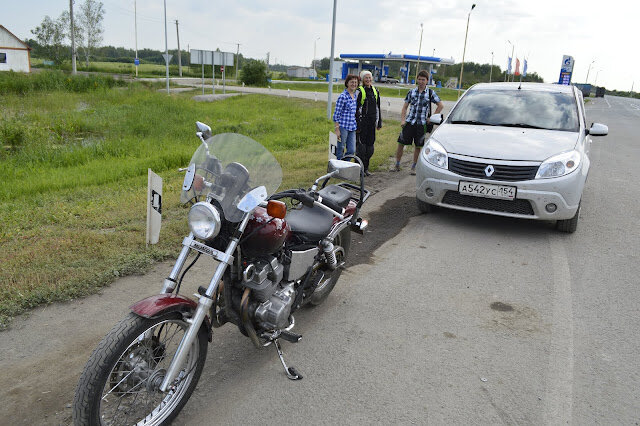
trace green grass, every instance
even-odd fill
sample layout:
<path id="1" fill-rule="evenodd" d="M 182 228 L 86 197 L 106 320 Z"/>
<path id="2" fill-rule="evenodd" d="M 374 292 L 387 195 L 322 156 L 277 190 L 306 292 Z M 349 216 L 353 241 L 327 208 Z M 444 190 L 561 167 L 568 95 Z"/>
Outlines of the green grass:
<path id="1" fill-rule="evenodd" d="M 329 132 L 333 126 L 326 118 L 326 108 L 312 101 L 256 95 L 238 96 L 211 103 L 193 101 L 190 94 L 166 94 L 138 84 L 123 87 L 103 88 L 77 93 L 63 86 L 53 89 L 5 93 L 0 100 L 0 223 L 0 329 L 6 327 L 12 317 L 41 304 L 74 298 L 93 293 L 122 275 L 144 272 L 151 263 L 175 256 L 187 231 L 186 210 L 178 201 L 183 175 L 176 168 L 186 166 L 199 143 L 194 133 L 196 120 L 210 124 L 214 133 L 235 132 L 247 135 L 264 144 L 280 162 L 284 171 L 283 187 L 309 187 L 314 178 L 326 171 Z M 147 171 L 150 167 L 164 179 L 163 222 L 160 243 L 149 248 L 145 247 Z M 371 169 L 385 162 L 396 148 L 397 126 L 387 122 L 379 134 Z"/>

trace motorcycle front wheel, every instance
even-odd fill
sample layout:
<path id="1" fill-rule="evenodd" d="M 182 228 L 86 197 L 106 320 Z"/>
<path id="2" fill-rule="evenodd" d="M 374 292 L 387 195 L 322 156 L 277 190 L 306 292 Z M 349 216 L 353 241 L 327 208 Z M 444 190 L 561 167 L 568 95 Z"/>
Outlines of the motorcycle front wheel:
<path id="1" fill-rule="evenodd" d="M 177 384 L 167 392 L 161 392 L 159 388 L 180 343 L 189 325 L 180 314 L 173 312 L 151 319 L 143 318 L 131 313 L 117 325 L 103 339 L 90 357 L 80 378 L 74 399 L 73 414 L 75 425 L 128 425 L 132 424 L 163 425 L 170 423 L 184 406 L 195 388 L 203 368 L 206 357 L 208 340 L 206 328 L 202 327 L 190 349 L 176 380 Z"/>

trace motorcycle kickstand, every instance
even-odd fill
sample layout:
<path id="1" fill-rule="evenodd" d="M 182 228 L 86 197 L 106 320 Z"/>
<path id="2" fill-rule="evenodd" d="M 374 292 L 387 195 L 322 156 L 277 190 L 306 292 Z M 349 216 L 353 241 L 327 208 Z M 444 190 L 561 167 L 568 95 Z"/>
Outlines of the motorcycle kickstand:
<path id="1" fill-rule="evenodd" d="M 273 342 L 278 354 L 280 360 L 285 370 L 287 377 L 291 380 L 301 380 L 304 376 L 300 375 L 294 367 L 288 367 L 284 359 L 282 350 L 278 339 L 274 339 Z"/>

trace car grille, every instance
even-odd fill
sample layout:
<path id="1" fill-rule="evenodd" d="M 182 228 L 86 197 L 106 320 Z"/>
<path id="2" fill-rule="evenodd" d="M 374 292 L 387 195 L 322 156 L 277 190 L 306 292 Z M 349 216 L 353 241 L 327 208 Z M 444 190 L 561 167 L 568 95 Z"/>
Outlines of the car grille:
<path id="1" fill-rule="evenodd" d="M 504 200 L 464 195 L 454 191 L 447 191 L 441 203 L 457 206 L 484 210 L 501 212 L 524 215 L 535 215 L 529 200 L 520 199 L 510 200 Z"/>
<path id="2" fill-rule="evenodd" d="M 490 163 L 486 163 L 466 161 L 450 157 L 448 160 L 449 164 L 448 171 L 464 176 L 491 180 L 512 181 L 517 181 L 530 180 L 535 178 L 539 166 L 523 166 L 501 165 L 491 164 L 495 170 L 491 177 L 486 176 L 485 169 Z"/>

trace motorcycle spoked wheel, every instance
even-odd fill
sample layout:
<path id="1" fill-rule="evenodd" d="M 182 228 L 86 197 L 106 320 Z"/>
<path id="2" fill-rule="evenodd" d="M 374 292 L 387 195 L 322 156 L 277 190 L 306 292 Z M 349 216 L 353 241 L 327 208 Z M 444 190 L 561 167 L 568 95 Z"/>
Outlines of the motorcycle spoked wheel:
<path id="1" fill-rule="evenodd" d="M 170 423 L 184 406 L 195 388 L 205 363 L 208 341 L 206 327 L 201 327 L 178 376 L 179 381 L 174 389 L 164 394 L 158 390 L 163 378 L 188 327 L 181 315 L 174 312 L 151 319 L 143 318 L 131 313 L 106 335 L 92 354 L 80 378 L 74 400 L 73 413 L 75 425 L 105 425 L 128 424 L 163 425 Z"/>
<path id="2" fill-rule="evenodd" d="M 326 299 L 335 286 L 342 272 L 342 268 L 339 268 L 333 271 L 327 271 L 326 274 L 318 284 L 315 290 L 311 295 L 309 299 L 309 304 L 315 306 L 322 304 Z M 344 251 L 344 258 L 341 252 L 337 254 L 337 260 L 338 264 L 344 261 L 348 255 L 351 242 L 351 230 L 348 228 L 344 228 L 334 239 L 333 244 L 336 246 L 341 246 Z"/>

